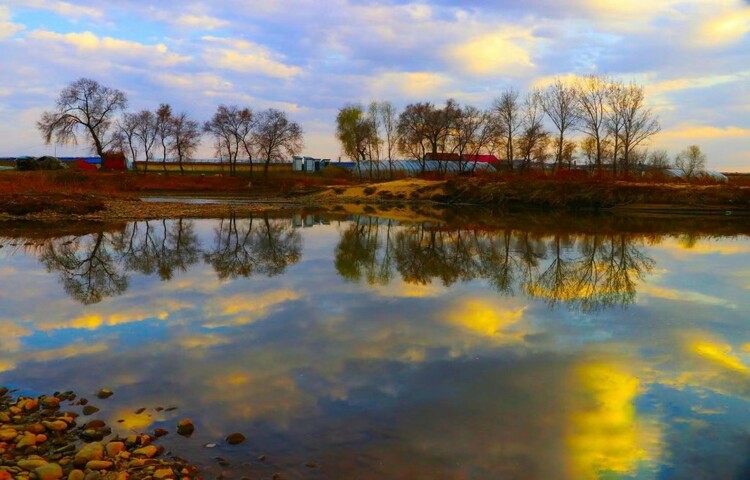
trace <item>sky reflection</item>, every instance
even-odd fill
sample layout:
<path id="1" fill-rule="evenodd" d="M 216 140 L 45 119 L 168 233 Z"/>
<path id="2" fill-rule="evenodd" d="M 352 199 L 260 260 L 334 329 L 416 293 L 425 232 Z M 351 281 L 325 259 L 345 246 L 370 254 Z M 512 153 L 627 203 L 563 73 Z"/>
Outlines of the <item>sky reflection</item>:
<path id="1" fill-rule="evenodd" d="M 214 473 L 216 454 L 229 458 L 235 471 L 281 472 L 288 478 L 488 478 L 741 478 L 750 472 L 746 460 L 750 439 L 750 328 L 746 327 L 750 243 L 744 235 L 712 238 L 624 233 L 568 233 L 408 225 L 362 217 L 342 222 L 317 218 L 311 228 L 298 228 L 299 220 L 262 217 L 251 219 L 143 222 L 104 232 L 46 239 L 10 238 L 0 239 L 0 277 L 8 287 L 0 292 L 0 382 L 31 392 L 73 389 L 87 397 L 104 385 L 116 391 L 112 399 L 92 402 L 104 407 L 100 415 L 124 430 L 142 431 L 161 426 L 173 431 L 178 418 L 192 417 L 198 428 L 190 439 L 169 435 L 163 440 L 172 451 L 197 460 Z M 221 444 L 221 438 L 234 431 L 242 431 L 249 440 L 236 448 Z M 202 447 L 206 442 L 220 442 L 216 450 Z M 178 406 L 176 411 L 155 411 L 157 407 Z"/>

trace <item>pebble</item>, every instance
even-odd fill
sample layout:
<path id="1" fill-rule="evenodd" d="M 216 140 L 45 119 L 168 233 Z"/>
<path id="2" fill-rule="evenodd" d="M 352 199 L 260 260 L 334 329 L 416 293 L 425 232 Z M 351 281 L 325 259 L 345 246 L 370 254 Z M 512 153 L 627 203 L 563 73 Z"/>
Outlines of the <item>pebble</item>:
<path id="1" fill-rule="evenodd" d="M 193 433 L 195 428 L 193 423 L 191 419 L 186 418 L 179 421 L 177 425 L 177 434 L 184 436 L 189 436 Z"/>
<path id="2" fill-rule="evenodd" d="M 39 480 L 60 480 L 63 476 L 63 472 L 62 468 L 59 464 L 55 463 L 49 463 L 37 467 L 34 471 Z"/>
<path id="3" fill-rule="evenodd" d="M 82 410 L 83 415 L 87 416 L 99 412 L 98 408 L 91 405 L 86 405 Z"/>
<path id="4" fill-rule="evenodd" d="M 107 388 L 103 388 L 99 390 L 99 392 L 95 395 L 100 399 L 106 399 L 112 396 L 113 394 L 112 390 L 111 390 Z"/>
<path id="5" fill-rule="evenodd" d="M 233 433 L 229 435 L 228 435 L 226 439 L 227 443 L 231 445 L 234 445 L 242 443 L 246 438 L 243 434 L 239 433 Z"/>

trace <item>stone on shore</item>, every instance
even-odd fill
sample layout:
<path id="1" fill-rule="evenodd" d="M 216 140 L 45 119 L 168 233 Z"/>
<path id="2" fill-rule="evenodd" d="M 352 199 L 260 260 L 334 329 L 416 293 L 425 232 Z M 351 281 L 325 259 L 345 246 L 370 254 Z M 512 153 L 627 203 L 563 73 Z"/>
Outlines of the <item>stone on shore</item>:
<path id="1" fill-rule="evenodd" d="M 63 472 L 62 468 L 59 464 L 55 463 L 47 463 L 36 468 L 34 471 L 37 476 L 39 480 L 60 480 L 63 476 Z"/>

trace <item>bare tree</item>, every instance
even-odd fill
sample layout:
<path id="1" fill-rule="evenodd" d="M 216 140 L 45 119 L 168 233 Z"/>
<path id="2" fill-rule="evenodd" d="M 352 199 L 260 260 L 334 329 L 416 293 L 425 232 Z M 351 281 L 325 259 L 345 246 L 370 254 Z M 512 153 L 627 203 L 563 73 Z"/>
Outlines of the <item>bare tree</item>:
<path id="1" fill-rule="evenodd" d="M 102 158 L 111 140 L 108 134 L 116 113 L 127 106 L 127 99 L 125 93 L 119 90 L 106 87 L 91 79 L 81 78 L 63 89 L 57 101 L 55 110 L 44 112 L 37 126 L 47 144 L 51 143 L 53 138 L 57 144 L 76 143 L 79 134 L 83 134 L 86 139 L 91 142 L 92 150 Z"/>
<path id="2" fill-rule="evenodd" d="M 644 91 L 642 86 L 631 84 L 624 87 L 621 101 L 616 103 L 617 109 L 613 114 L 621 119 L 622 127 L 619 137 L 622 145 L 623 156 L 622 157 L 624 172 L 627 175 L 630 166 L 632 153 L 635 149 L 661 130 L 658 120 L 653 114 L 650 108 L 646 108 Z"/>
<path id="3" fill-rule="evenodd" d="M 135 129 L 135 134 L 143 150 L 145 158 L 144 170 L 144 174 L 147 173 L 149 163 L 153 158 L 153 154 L 152 150 L 158 134 L 155 114 L 148 110 L 143 110 L 134 115 L 136 124 Z"/>
<path id="4" fill-rule="evenodd" d="M 201 129 L 199 123 L 189 118 L 185 112 L 172 116 L 171 127 L 171 138 L 170 149 L 179 164 L 181 174 L 184 174 L 184 169 L 183 162 L 190 159 L 197 149 L 200 144 L 201 138 Z"/>
<path id="5" fill-rule="evenodd" d="M 577 84 L 577 113 L 578 119 L 577 129 L 593 141 L 587 147 L 593 147 L 592 155 L 593 163 L 601 174 L 602 169 L 603 149 L 603 143 L 607 130 L 607 112 L 610 89 L 608 80 L 602 77 L 591 75 L 580 80 Z"/>
<path id="6" fill-rule="evenodd" d="M 648 156 L 648 164 L 651 169 L 656 170 L 665 170 L 671 167 L 670 162 L 668 151 L 664 150 L 653 150 Z"/>
<path id="7" fill-rule="evenodd" d="M 514 145 L 516 141 L 516 136 L 522 128 L 523 120 L 521 112 L 521 104 L 519 101 L 519 94 L 517 90 L 511 89 L 502 93 L 500 97 L 495 100 L 493 104 L 493 111 L 498 123 L 499 131 L 504 132 L 505 153 L 505 157 L 511 170 L 513 169 L 514 153 Z"/>
<path id="8" fill-rule="evenodd" d="M 461 173 L 469 166 L 465 156 L 470 155 L 476 157 L 486 145 L 489 140 L 490 134 L 488 114 L 472 106 L 466 106 L 460 109 L 460 113 L 455 118 L 452 133 L 454 140 L 456 153 L 459 155 L 460 167 Z M 476 159 L 472 166 L 472 171 L 476 166 Z"/>
<path id="9" fill-rule="evenodd" d="M 397 126 L 398 122 L 397 111 L 389 101 L 379 102 L 377 107 L 378 115 L 383 131 L 382 137 L 385 149 L 386 157 L 389 163 L 389 168 L 391 176 L 393 175 L 393 163 L 397 151 L 398 139 L 398 135 Z"/>
<path id="10" fill-rule="evenodd" d="M 676 168 L 682 171 L 686 179 L 691 180 L 700 172 L 702 172 L 705 168 L 706 157 L 698 145 L 691 145 L 676 156 L 675 162 Z"/>
<path id="11" fill-rule="evenodd" d="M 166 162 L 168 153 L 171 134 L 172 118 L 172 110 L 170 105 L 161 103 L 155 113 L 155 125 L 157 137 L 161 146 L 162 160 L 162 165 L 164 172 L 167 172 Z"/>
<path id="12" fill-rule="evenodd" d="M 294 156 L 302 150 L 304 144 L 302 127 L 296 122 L 289 120 L 284 112 L 274 109 L 268 109 L 259 114 L 252 133 L 252 139 L 262 157 L 265 161 L 264 170 L 264 176 L 267 177 L 269 165 L 272 160 L 276 161 L 288 157 Z"/>
<path id="13" fill-rule="evenodd" d="M 137 114 L 129 113 L 125 113 L 120 121 L 118 121 L 117 128 L 123 152 L 126 146 L 130 153 L 131 160 L 134 166 L 137 159 L 138 139 L 137 133 L 138 123 L 138 118 Z"/>
<path id="14" fill-rule="evenodd" d="M 541 92 L 537 91 L 531 91 L 526 97 L 523 106 L 523 114 L 522 133 L 518 141 L 520 154 L 522 155 L 525 169 L 529 168 L 532 161 L 543 164 L 546 160 L 547 155 L 546 150 L 549 143 L 549 134 L 544 127 L 543 120 L 543 112 L 541 96 Z"/>
<path id="15" fill-rule="evenodd" d="M 570 152 L 571 146 L 571 142 L 566 140 L 566 133 L 577 124 L 577 89 L 568 85 L 558 78 L 541 95 L 541 105 L 548 118 L 552 121 L 557 131 L 557 135 L 554 144 L 556 149 L 555 156 L 555 164 L 557 169 L 561 168 L 563 161 L 566 160 L 570 163 L 572 160 Z M 572 149 L 576 148 L 574 143 Z"/>
<path id="16" fill-rule="evenodd" d="M 211 120 L 205 123 L 203 128 L 205 132 L 212 134 L 215 140 L 216 153 L 221 158 L 226 157 L 230 167 L 230 174 L 234 175 L 237 171 L 237 162 L 243 150 L 252 158 L 248 144 L 252 129 L 252 112 L 247 108 L 241 109 L 235 105 L 220 105 Z"/>
<path id="17" fill-rule="evenodd" d="M 609 85 L 607 96 L 607 101 L 608 105 L 605 120 L 607 139 L 610 143 L 610 149 L 613 174 L 617 175 L 620 158 L 620 154 L 622 150 L 622 144 L 621 137 L 623 129 L 623 117 L 621 113 L 625 108 L 627 94 L 625 85 L 621 82 L 611 81 Z"/>
<path id="18" fill-rule="evenodd" d="M 433 106 L 429 103 L 408 104 L 399 116 L 397 128 L 399 140 L 398 147 L 400 151 L 406 155 L 419 161 L 422 173 L 424 173 L 426 166 L 426 154 L 429 147 L 427 135 L 427 126 L 429 113 Z"/>

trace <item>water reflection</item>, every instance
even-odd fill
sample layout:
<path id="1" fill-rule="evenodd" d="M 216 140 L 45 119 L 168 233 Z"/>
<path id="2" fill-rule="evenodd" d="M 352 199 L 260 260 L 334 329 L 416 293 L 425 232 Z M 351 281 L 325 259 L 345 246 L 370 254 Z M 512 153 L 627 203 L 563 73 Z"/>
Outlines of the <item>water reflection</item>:
<path id="1" fill-rule="evenodd" d="M 226 469 L 235 477 L 271 478 L 276 471 L 290 479 L 463 479 L 746 478 L 750 438 L 750 335 L 745 308 L 750 302 L 750 241 L 745 237 L 708 238 L 679 232 L 642 235 L 627 229 L 542 229 L 519 224 L 494 228 L 433 223 L 403 224 L 363 217 L 322 224 L 259 215 L 252 218 L 140 222 L 86 234 L 71 231 L 50 240 L 41 234 L 15 234 L 0 251 L 0 279 L 14 288 L 0 290 L 0 381 L 33 392 L 73 389 L 90 398 L 108 422 L 124 430 L 173 429 L 179 417 L 192 417 L 198 428 L 190 440 L 171 434 L 161 440 L 171 451 L 199 462 L 213 479 Z M 58 276 L 75 280 L 85 294 L 73 300 L 58 285 Z M 235 449 L 221 443 L 232 430 L 245 433 L 248 441 Z M 116 393 L 103 402 L 90 395 L 105 385 Z M 125 278 L 127 289 L 116 292 L 113 279 Z M 215 456 L 229 459 L 230 467 L 218 466 Z M 176 411 L 155 410 L 156 406 L 178 406 Z"/>
<path id="2" fill-rule="evenodd" d="M 438 279 L 446 288 L 458 282 L 480 279 L 492 284 L 500 294 L 511 295 L 523 292 L 533 298 L 543 299 L 551 308 L 562 302 L 572 308 L 589 311 L 620 305 L 625 306 L 635 301 L 637 282 L 654 269 L 654 261 L 643 252 L 645 241 L 642 236 L 622 234 L 604 234 L 575 235 L 565 234 L 535 235 L 527 231 L 510 230 L 446 229 L 423 224 L 395 228 L 394 221 L 360 217 L 352 221 L 342 233 L 335 252 L 335 267 L 344 279 L 356 282 L 365 280 L 370 284 L 388 284 L 397 272 L 406 283 L 424 285 Z"/>
<path id="3" fill-rule="evenodd" d="M 287 266 L 299 261 L 302 248 L 301 237 L 288 220 L 270 219 L 267 214 L 258 217 L 221 219 L 215 229 L 213 244 L 204 247 L 195 233 L 194 222 L 186 219 L 131 222 L 121 230 L 80 236 L 67 236 L 44 241 L 36 250 L 40 251 L 39 258 L 49 272 L 57 273 L 65 291 L 84 305 L 99 303 L 104 298 L 122 294 L 128 287 L 128 275 L 135 272 L 147 275 L 157 275 L 163 281 L 170 281 L 176 272 L 185 272 L 202 259 L 213 267 L 218 277 L 223 280 L 257 274 L 271 276 L 282 274 Z M 6 239 L 4 243 L 13 243 L 19 240 Z"/>

